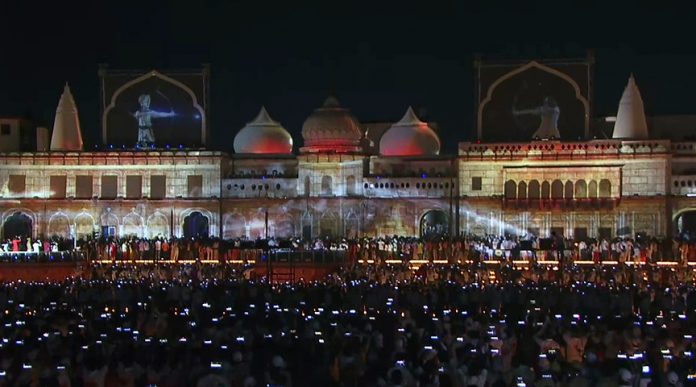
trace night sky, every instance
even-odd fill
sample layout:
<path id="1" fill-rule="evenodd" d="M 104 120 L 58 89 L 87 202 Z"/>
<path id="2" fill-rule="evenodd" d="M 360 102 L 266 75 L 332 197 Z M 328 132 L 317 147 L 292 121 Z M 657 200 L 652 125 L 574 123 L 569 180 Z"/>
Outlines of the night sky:
<path id="1" fill-rule="evenodd" d="M 409 104 L 428 113 L 425 119 L 439 122 L 445 153 L 455 153 L 456 142 L 473 138 L 473 53 L 511 59 L 583 57 L 588 47 L 596 51 L 595 104 L 597 115 L 614 114 L 629 73 L 634 72 L 649 114 L 696 113 L 696 48 L 695 9 L 663 1 L 645 2 L 584 1 L 529 2 L 464 1 L 374 2 L 349 1 L 215 2 L 170 2 L 159 4 L 140 2 L 53 2 L 9 1 L 0 3 L 0 116 L 29 116 L 41 125 L 52 125 L 53 115 L 64 82 L 70 82 L 79 108 L 85 143 L 89 146 L 100 141 L 98 63 L 109 63 L 111 68 L 185 68 L 211 63 L 211 123 L 214 148 L 231 151 L 233 135 L 256 115 L 262 103 L 293 135 L 296 146 L 301 144 L 301 123 L 332 91 L 362 121 L 399 120 Z"/>

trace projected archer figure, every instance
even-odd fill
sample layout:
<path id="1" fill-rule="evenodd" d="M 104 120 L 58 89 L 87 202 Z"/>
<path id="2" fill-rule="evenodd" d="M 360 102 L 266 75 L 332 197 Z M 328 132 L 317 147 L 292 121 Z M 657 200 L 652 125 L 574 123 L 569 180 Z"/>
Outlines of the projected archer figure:
<path id="1" fill-rule="evenodd" d="M 547 139 L 551 138 L 560 139 L 560 134 L 557 126 L 560 113 L 560 109 L 555 100 L 551 97 L 545 97 L 542 105 L 536 108 L 531 109 L 519 110 L 513 109 L 513 115 L 537 115 L 541 117 L 541 121 L 539 127 L 533 134 L 533 138 L 538 139 Z"/>
<path id="2" fill-rule="evenodd" d="M 149 94 L 143 94 L 139 96 L 138 101 L 141 109 L 132 114 L 138 122 L 138 138 L 137 147 L 146 148 L 154 144 L 155 140 L 154 134 L 152 128 L 152 118 L 162 118 L 175 116 L 177 114 L 172 110 L 169 112 L 161 112 L 150 110 L 150 103 L 151 99 Z"/>

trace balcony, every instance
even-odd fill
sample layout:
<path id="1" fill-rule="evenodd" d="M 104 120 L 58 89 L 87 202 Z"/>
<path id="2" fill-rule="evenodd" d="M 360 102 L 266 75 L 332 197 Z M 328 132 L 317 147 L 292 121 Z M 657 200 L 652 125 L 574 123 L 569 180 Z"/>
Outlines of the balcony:
<path id="1" fill-rule="evenodd" d="M 520 199 L 512 198 L 514 199 L 502 198 L 503 208 L 511 210 L 539 210 L 543 211 L 580 210 L 610 210 L 615 208 L 621 201 L 617 198 L 597 198 L 575 199 Z"/>

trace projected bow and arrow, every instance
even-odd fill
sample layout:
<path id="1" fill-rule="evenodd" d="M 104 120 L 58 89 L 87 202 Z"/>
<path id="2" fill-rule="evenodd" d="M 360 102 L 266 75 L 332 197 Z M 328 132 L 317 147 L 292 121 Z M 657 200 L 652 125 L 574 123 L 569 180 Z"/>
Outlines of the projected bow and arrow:
<path id="1" fill-rule="evenodd" d="M 558 122 L 560 114 L 560 109 L 554 98 L 549 96 L 544 97 L 543 102 L 540 106 L 526 109 L 520 109 L 517 107 L 520 94 L 522 94 L 522 91 L 528 88 L 527 82 L 524 82 L 521 88 L 515 96 L 513 102 L 512 115 L 517 125 L 521 127 L 518 117 L 524 115 L 535 115 L 540 117 L 540 121 L 539 126 L 532 136 L 535 139 L 557 139 L 561 137 L 558 129 Z"/>
<path id="2" fill-rule="evenodd" d="M 149 94 L 143 94 L 139 96 L 138 101 L 140 106 L 139 110 L 132 114 L 137 121 L 138 125 L 138 138 L 137 147 L 146 148 L 155 144 L 155 138 L 152 126 L 152 119 L 173 117 L 177 115 L 168 97 L 158 89 L 154 92 L 169 104 L 169 111 L 158 111 L 150 109 L 151 98 Z"/>

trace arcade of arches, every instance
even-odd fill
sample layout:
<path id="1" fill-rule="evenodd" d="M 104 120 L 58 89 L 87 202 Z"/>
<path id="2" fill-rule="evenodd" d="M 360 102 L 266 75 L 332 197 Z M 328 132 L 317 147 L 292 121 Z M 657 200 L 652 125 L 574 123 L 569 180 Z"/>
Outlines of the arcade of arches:
<path id="1" fill-rule="evenodd" d="M 517 182 L 513 180 L 506 181 L 504 187 L 504 195 L 506 199 L 527 199 L 531 200 L 542 199 L 581 199 L 612 198 L 612 189 L 611 182 L 607 179 L 603 179 L 598 182 L 594 180 L 588 182 L 582 179 L 575 182 L 569 180 L 564 183 L 558 179 L 550 182 L 545 180 L 541 183 L 535 179 L 528 182 L 523 181 Z"/>

